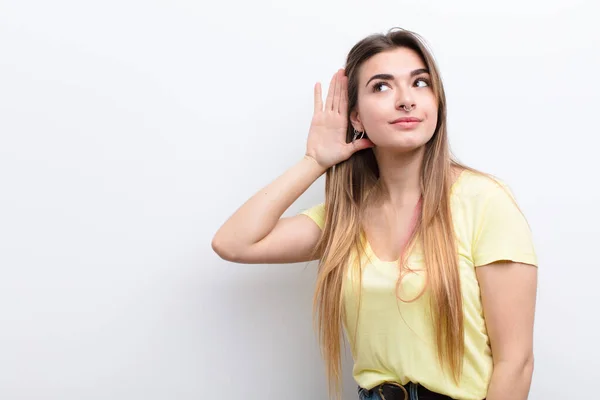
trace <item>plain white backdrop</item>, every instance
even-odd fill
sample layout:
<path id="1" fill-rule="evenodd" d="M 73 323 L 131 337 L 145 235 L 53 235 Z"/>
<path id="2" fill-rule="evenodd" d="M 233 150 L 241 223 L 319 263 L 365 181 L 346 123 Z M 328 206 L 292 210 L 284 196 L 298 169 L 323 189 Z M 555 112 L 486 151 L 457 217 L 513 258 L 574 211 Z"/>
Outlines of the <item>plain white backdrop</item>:
<path id="1" fill-rule="evenodd" d="M 423 34 L 438 60 L 447 92 L 451 145 L 461 161 L 501 177 L 511 185 L 532 226 L 541 265 L 535 336 L 536 365 L 530 400 L 593 398 L 600 376 L 600 289 L 599 139 L 600 35 L 596 2 L 567 0 L 482 2 L 452 1 L 337 1 L 270 2 L 265 0 L 220 2 L 111 0 L 99 2 L 55 1 L 0 1 L 0 400 L 145 399 L 326 399 L 326 385 L 310 314 L 316 265 L 237 265 L 223 261 L 210 250 L 213 233 L 238 206 L 303 156 L 312 110 L 312 87 L 317 80 L 326 86 L 354 43 L 366 35 L 398 26 Z M 318 180 L 285 214 L 293 214 L 323 200 L 324 179 Z M 357 399 L 348 352 L 344 374 L 345 400 Z"/>

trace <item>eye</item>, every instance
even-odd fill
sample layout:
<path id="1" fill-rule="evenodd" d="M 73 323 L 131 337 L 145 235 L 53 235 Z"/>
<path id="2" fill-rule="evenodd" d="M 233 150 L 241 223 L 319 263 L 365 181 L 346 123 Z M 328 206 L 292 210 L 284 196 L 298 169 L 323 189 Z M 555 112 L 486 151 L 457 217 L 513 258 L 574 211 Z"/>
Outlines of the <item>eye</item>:
<path id="1" fill-rule="evenodd" d="M 389 86 L 387 83 L 383 82 L 378 82 L 373 85 L 373 91 L 376 92 L 380 92 L 385 91 L 381 89 L 386 86 L 389 88 Z"/>
<path id="2" fill-rule="evenodd" d="M 426 87 L 430 86 L 430 81 L 428 79 L 424 78 L 418 78 L 415 82 L 416 85 L 419 82 L 425 84 L 418 87 Z"/>

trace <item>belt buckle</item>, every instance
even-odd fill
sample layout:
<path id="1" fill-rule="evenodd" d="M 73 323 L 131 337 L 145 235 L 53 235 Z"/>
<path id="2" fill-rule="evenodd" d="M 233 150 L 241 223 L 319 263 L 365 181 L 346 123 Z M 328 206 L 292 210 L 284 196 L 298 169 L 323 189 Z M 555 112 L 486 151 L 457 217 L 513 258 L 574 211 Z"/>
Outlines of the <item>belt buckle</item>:
<path id="1" fill-rule="evenodd" d="M 384 395 L 383 392 L 383 387 L 385 384 L 393 386 L 396 386 L 401 388 L 404 395 L 404 399 L 402 400 L 409 400 L 409 396 L 408 392 L 404 386 L 395 382 L 386 382 L 378 387 L 379 394 L 382 400 L 387 400 Z"/>

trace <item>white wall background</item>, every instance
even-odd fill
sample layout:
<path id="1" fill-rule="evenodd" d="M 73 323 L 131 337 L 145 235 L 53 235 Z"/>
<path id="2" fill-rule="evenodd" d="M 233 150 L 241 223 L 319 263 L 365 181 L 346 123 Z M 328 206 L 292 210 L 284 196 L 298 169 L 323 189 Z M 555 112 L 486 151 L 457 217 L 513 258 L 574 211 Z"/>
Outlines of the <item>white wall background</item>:
<path id="1" fill-rule="evenodd" d="M 448 94 L 450 134 L 454 150 L 464 162 L 497 175 L 511 184 L 533 227 L 541 263 L 536 332 L 536 367 L 530 400 L 592 398 L 600 376 L 599 348 L 600 262 L 596 251 L 600 242 L 598 121 L 600 84 L 600 34 L 596 2 L 567 0 L 482 2 L 452 1 L 334 1 L 270 2 L 266 0 L 221 2 L 106 0 L 102 2 L 56 1 L 0 1 L 0 399 L 87 399 L 144 400 L 217 398 L 274 399 L 325 399 L 325 382 L 310 315 L 315 265 L 260 266 L 236 265 L 219 260 L 209 245 L 215 230 L 242 202 L 302 157 L 312 110 L 312 86 L 318 80 L 326 85 L 352 45 L 365 35 L 398 26 L 418 31 L 430 42 L 440 65 Z M 323 199 L 322 178 L 288 212 L 295 213 Z M 345 380 L 346 399 L 357 399 L 348 359 Z"/>

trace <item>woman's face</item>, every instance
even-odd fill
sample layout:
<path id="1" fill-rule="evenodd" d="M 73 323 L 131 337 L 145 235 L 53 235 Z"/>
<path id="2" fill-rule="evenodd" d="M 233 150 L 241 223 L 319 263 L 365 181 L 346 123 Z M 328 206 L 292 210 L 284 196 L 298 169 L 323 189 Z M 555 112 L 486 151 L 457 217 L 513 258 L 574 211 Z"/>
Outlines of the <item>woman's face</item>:
<path id="1" fill-rule="evenodd" d="M 379 148 L 386 147 L 400 151 L 410 151 L 422 146 L 432 138 L 437 124 L 437 100 L 433 92 L 429 74 L 424 63 L 415 51 L 407 48 L 398 48 L 376 54 L 364 63 L 359 70 L 358 83 L 358 98 L 357 105 L 350 116 L 353 127 L 359 131 L 365 131 L 371 141 Z M 416 122 L 405 121 L 401 118 L 413 118 Z M 404 110 L 404 105 L 410 111 Z"/>

